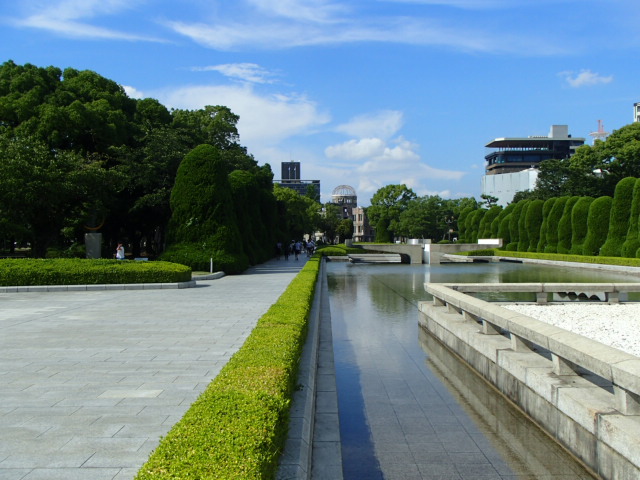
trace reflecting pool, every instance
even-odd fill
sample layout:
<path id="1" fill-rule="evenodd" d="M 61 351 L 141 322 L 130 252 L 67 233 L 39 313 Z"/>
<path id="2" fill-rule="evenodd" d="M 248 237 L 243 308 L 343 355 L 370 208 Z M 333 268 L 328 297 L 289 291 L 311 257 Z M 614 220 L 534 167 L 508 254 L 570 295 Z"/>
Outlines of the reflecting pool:
<path id="1" fill-rule="evenodd" d="M 424 289 L 424 282 L 635 282 L 637 278 L 626 275 L 548 266 L 535 266 L 507 263 L 427 265 L 375 265 L 329 262 L 327 268 L 332 323 L 344 472 L 345 479 L 524 479 L 544 478 L 548 480 L 593 479 L 585 469 L 436 341 L 418 327 L 418 302 L 429 299 Z"/>

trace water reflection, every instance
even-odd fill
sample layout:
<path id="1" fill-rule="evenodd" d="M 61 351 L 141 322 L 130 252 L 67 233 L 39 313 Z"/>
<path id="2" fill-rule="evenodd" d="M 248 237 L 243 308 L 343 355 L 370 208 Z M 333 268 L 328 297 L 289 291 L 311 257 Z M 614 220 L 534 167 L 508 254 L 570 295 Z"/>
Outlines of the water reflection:
<path id="1" fill-rule="evenodd" d="M 560 454 L 558 446 L 508 407 L 500 396 L 481 382 L 477 386 L 467 369 L 427 336 L 419 334 L 417 304 L 428 298 L 423 286 L 425 282 L 561 282 L 565 281 L 596 282 L 627 282 L 636 280 L 624 275 L 613 275 L 595 271 L 586 273 L 548 266 L 526 266 L 515 264 L 390 265 L 358 265 L 332 262 L 328 269 L 328 277 L 343 448 L 344 475 L 346 479 L 376 478 L 478 478 L 473 475 L 484 475 L 488 478 L 540 478 L 544 475 L 560 475 L 554 478 L 592 478 L 575 461 Z"/>

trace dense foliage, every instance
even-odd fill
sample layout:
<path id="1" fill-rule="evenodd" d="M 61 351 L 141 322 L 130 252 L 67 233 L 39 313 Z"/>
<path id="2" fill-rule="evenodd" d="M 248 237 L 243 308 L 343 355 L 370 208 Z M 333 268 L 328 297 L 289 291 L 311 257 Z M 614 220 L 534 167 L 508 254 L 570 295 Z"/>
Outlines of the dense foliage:
<path id="1" fill-rule="evenodd" d="M 133 99 L 128 97 L 122 86 L 92 71 L 21 65 L 8 61 L 0 66 L 0 238 L 6 250 L 13 250 L 16 245 L 30 245 L 30 256 L 44 257 L 49 250 L 77 252 L 84 243 L 84 233 L 99 232 L 103 237 L 103 257 L 111 257 L 117 242 L 126 243 L 129 255 L 156 257 L 169 247 L 168 256 L 185 261 L 194 266 L 214 257 L 240 271 L 248 263 L 258 263 L 273 255 L 275 242 L 309 233 L 317 212 L 299 215 L 295 200 L 276 198 L 273 191 L 273 175 L 269 165 L 260 166 L 239 142 L 237 127 L 239 117 L 224 106 L 209 106 L 196 110 L 168 109 L 154 99 Z M 200 164 L 181 167 L 186 155 L 198 149 L 207 149 L 207 154 Z M 199 179 L 185 180 L 192 169 L 200 169 L 205 174 Z M 217 200 L 218 209 L 205 202 L 224 193 L 226 200 Z M 183 172 L 174 192 L 179 169 Z"/>

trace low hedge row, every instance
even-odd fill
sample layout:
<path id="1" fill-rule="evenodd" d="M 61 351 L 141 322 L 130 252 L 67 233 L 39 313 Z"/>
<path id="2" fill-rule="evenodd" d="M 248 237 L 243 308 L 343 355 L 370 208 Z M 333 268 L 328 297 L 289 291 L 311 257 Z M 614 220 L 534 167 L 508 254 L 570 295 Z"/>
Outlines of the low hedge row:
<path id="1" fill-rule="evenodd" d="M 212 267 L 214 271 L 223 271 L 227 274 L 239 274 L 246 270 L 249 266 L 249 261 L 247 255 L 240 253 L 228 253 L 222 250 L 214 248 L 211 244 L 205 242 L 203 243 L 178 243 L 171 246 L 160 256 L 161 260 L 178 263 L 189 266 L 195 271 L 208 271 Z"/>
<path id="2" fill-rule="evenodd" d="M 274 478 L 287 433 L 290 403 L 294 392 L 299 360 L 306 339 L 308 318 L 313 298 L 321 257 L 315 254 L 307 263 L 281 296 L 260 319 L 243 346 L 230 360 L 178 423 L 171 430 L 139 471 L 134 480 L 183 479 L 257 479 Z"/>
<path id="3" fill-rule="evenodd" d="M 325 246 L 318 249 L 318 253 L 324 256 L 342 256 L 353 253 L 363 253 L 363 249 L 358 247 L 348 247 L 344 244 L 335 245 Z"/>
<path id="4" fill-rule="evenodd" d="M 486 249 L 463 252 L 458 253 L 458 255 L 472 256 L 500 256 L 514 258 L 525 258 L 545 260 L 568 262 L 590 263 L 597 264 L 621 266 L 640 267 L 640 258 L 611 257 L 591 256 L 564 254 L 536 253 L 530 252 L 522 252 L 506 251 L 498 249 Z"/>
<path id="5" fill-rule="evenodd" d="M 178 264 L 166 262 L 142 262 L 120 261 L 108 259 L 6 259 L 0 260 L 0 286 L 62 285 L 107 284 L 130 283 L 167 283 L 182 282 L 191 280 L 191 268 Z"/>

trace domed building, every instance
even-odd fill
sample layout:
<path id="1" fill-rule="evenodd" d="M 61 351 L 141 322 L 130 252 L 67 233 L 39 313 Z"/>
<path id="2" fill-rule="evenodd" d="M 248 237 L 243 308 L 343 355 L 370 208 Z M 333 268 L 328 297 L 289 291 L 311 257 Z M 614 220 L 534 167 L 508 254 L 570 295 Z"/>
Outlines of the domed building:
<path id="1" fill-rule="evenodd" d="M 352 209 L 357 206 L 357 197 L 355 189 L 348 185 L 340 185 L 334 189 L 331 196 L 332 198 L 332 202 L 342 208 L 342 218 L 351 218 L 352 214 Z"/>

